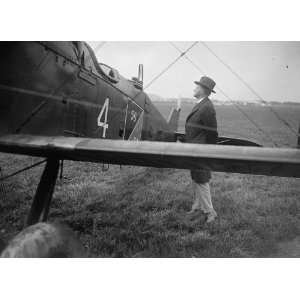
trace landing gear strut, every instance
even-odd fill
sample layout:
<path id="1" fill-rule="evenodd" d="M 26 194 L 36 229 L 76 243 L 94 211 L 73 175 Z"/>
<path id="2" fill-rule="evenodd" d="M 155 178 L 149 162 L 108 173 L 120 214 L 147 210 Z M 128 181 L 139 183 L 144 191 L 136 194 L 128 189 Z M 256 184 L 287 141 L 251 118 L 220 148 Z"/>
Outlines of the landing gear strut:
<path id="1" fill-rule="evenodd" d="M 46 221 L 48 214 L 51 201 L 56 181 L 58 175 L 59 167 L 59 160 L 56 158 L 47 158 L 47 162 L 40 181 L 29 213 L 27 220 L 27 227 L 40 221 L 41 216 L 43 213 L 42 221 Z"/>

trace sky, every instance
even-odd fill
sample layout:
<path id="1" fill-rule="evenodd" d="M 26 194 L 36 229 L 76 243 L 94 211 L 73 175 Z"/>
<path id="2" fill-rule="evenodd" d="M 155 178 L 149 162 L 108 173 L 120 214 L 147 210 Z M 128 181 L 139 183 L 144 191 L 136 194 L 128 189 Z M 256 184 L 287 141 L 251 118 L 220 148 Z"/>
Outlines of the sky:
<path id="1" fill-rule="evenodd" d="M 283 102 L 287 101 L 300 102 L 300 42 L 206 42 L 211 49 L 238 74 L 266 101 L 278 101 Z M 98 61 L 109 65 L 117 69 L 121 75 L 130 78 L 137 75 L 138 67 L 140 63 L 144 65 L 144 86 L 179 56 L 181 54 L 168 42 L 106 42 L 96 53 Z M 186 54 L 206 75 L 214 79 L 219 87 L 233 100 L 248 101 L 255 101 L 258 97 L 252 92 L 206 49 L 200 42 Z M 193 97 L 194 81 L 199 79 L 203 74 L 192 65 L 186 58 L 182 57 L 165 73 L 147 88 L 146 92 L 156 94 L 164 98 Z M 178 42 L 172 42 L 184 52 L 193 42 Z M 227 100 L 218 89 L 213 98 L 220 100 Z M 88 42 L 94 49 L 102 42 Z"/>

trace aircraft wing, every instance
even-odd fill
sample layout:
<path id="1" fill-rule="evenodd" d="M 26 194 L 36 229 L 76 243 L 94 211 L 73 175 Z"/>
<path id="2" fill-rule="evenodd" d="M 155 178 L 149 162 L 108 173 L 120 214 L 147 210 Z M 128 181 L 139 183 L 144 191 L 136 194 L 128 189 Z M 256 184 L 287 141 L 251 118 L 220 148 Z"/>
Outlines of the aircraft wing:
<path id="1" fill-rule="evenodd" d="M 294 177 L 300 178 L 300 151 L 296 149 L 282 148 L 267 148 L 236 146 L 206 145 L 178 143 L 152 142 L 142 141 L 144 142 L 70 137 L 55 137 L 24 135 L 6 135 L 0 137 L 0 152 L 12 153 L 44 157 L 55 157 L 62 159 L 80 161 L 101 162 L 113 164 L 185 169 L 209 168 L 213 171 L 222 172 L 244 173 L 273 176 Z"/>

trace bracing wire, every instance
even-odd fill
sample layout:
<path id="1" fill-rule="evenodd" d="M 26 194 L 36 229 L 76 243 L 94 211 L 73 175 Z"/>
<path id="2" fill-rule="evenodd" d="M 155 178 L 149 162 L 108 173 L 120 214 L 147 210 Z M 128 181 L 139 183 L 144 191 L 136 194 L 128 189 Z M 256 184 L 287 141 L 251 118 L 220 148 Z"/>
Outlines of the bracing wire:
<path id="1" fill-rule="evenodd" d="M 26 167 L 19 170 L 11 174 L 1 177 L 0 178 L 0 182 L 1 182 L 14 176 L 24 172 L 33 168 L 47 161 L 47 159 L 43 159 L 45 160 L 42 160 L 38 162 Z"/>
<path id="2" fill-rule="evenodd" d="M 288 121 L 287 121 L 279 115 L 277 111 L 275 110 L 270 106 L 269 106 L 268 102 L 263 99 L 257 92 L 257 91 L 252 88 L 235 70 L 222 59 L 204 42 L 200 42 L 212 55 L 216 57 L 219 62 L 220 62 L 233 74 L 259 99 L 261 103 L 265 104 L 269 109 L 277 118 L 280 121 L 294 134 L 299 137 L 300 136 L 294 128 L 290 125 Z"/>
<path id="3" fill-rule="evenodd" d="M 184 51 L 180 51 L 180 55 L 165 68 L 157 75 L 146 85 L 145 85 L 144 89 L 146 89 L 151 85 L 166 72 L 176 63 L 190 51 L 198 42 L 199 41 L 196 41 L 189 47 Z"/>
<path id="4" fill-rule="evenodd" d="M 262 128 L 242 109 L 241 109 L 239 105 L 232 100 L 231 99 L 221 88 L 217 86 L 216 89 L 220 91 L 226 99 L 236 106 L 236 107 L 247 119 L 250 122 L 256 127 L 258 131 L 270 141 L 274 144 L 274 146 L 278 147 L 278 145 Z M 185 59 L 189 61 L 198 71 L 204 75 L 205 75 L 205 72 L 192 60 L 191 60 L 189 56 L 185 55 Z M 170 43 L 177 51 L 181 52 L 181 51 L 174 43 L 170 42 Z"/>

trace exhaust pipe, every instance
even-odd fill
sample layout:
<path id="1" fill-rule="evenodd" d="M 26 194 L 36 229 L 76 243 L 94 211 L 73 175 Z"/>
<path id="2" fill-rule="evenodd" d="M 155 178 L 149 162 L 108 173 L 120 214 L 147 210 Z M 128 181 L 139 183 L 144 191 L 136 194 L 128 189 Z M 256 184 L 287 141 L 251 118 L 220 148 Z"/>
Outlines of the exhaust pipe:
<path id="1" fill-rule="evenodd" d="M 134 84 L 135 87 L 141 90 L 143 90 L 143 64 L 139 64 L 138 71 L 138 77 L 133 77 L 132 80 Z"/>

